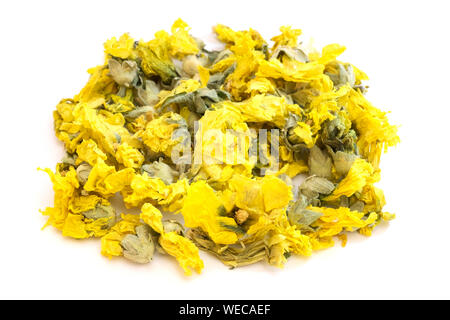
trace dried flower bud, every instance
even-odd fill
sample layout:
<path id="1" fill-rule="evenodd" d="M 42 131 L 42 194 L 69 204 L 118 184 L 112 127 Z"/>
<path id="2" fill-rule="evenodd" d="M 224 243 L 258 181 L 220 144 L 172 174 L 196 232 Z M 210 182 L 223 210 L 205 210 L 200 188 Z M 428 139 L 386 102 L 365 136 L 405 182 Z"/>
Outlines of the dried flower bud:
<path id="1" fill-rule="evenodd" d="M 365 204 L 363 201 L 357 200 L 359 201 L 357 201 L 350 206 L 350 210 L 353 211 L 363 212 Z"/>
<path id="2" fill-rule="evenodd" d="M 295 134 L 294 130 L 300 120 L 299 116 L 295 114 L 290 114 L 286 121 L 284 128 L 282 132 L 283 141 L 286 147 L 290 150 L 295 152 L 303 149 L 307 147 L 306 146 L 304 142 L 299 136 Z"/>
<path id="3" fill-rule="evenodd" d="M 194 55 L 189 55 L 183 60 L 182 64 L 182 68 L 185 73 L 192 77 L 193 76 L 198 72 L 198 67 L 200 64 L 196 56 Z"/>
<path id="4" fill-rule="evenodd" d="M 329 179 L 332 177 L 331 170 L 332 166 L 332 162 L 330 157 L 323 151 L 315 145 L 310 151 L 309 159 L 308 160 L 310 172 L 309 170 L 310 174 Z"/>
<path id="5" fill-rule="evenodd" d="M 289 221 L 292 225 L 296 225 L 298 227 L 302 230 L 312 231 L 313 229 L 309 226 L 317 220 L 322 216 L 322 213 L 316 212 L 311 210 L 299 208 L 300 207 L 296 207 L 291 210 L 288 211 L 288 217 Z"/>
<path id="6" fill-rule="evenodd" d="M 246 210 L 240 209 L 235 212 L 235 216 L 234 218 L 237 224 L 240 225 L 244 223 L 248 218 L 249 217 L 249 213 Z"/>
<path id="7" fill-rule="evenodd" d="M 330 78 L 333 82 L 334 86 L 338 88 L 344 85 L 348 84 L 349 86 L 354 87 L 355 86 L 356 78 L 351 64 L 347 64 L 337 63 L 338 74 L 332 73 L 326 73 Z"/>
<path id="8" fill-rule="evenodd" d="M 158 95 L 160 90 L 159 89 L 158 85 L 153 81 L 149 80 L 145 80 L 144 85 L 137 88 L 137 93 L 136 100 L 140 105 L 145 106 L 152 106 L 159 102 L 159 97 Z"/>
<path id="9" fill-rule="evenodd" d="M 201 62 L 201 61 L 197 56 L 193 55 L 189 55 L 183 60 L 182 64 L 182 68 L 183 70 L 188 76 L 193 77 L 194 75 L 198 73 L 198 66 L 203 64 Z"/>
<path id="10" fill-rule="evenodd" d="M 98 205 L 97 204 L 96 208 L 86 211 L 82 213 L 86 218 L 95 220 L 103 218 L 108 218 L 107 222 L 104 227 L 106 228 L 104 229 L 110 228 L 115 224 L 117 219 L 115 210 L 112 206 Z"/>
<path id="11" fill-rule="evenodd" d="M 77 176 L 77 178 L 81 185 L 84 185 L 88 179 L 90 173 L 92 169 L 92 167 L 87 163 L 83 163 L 79 165 L 76 170 Z"/>
<path id="12" fill-rule="evenodd" d="M 278 46 L 276 50 L 272 53 L 272 57 L 275 58 L 280 58 L 284 55 L 290 58 L 290 59 L 305 63 L 309 61 L 308 57 L 304 51 L 300 49 L 295 47 L 283 46 Z"/>
<path id="13" fill-rule="evenodd" d="M 122 85 L 120 86 L 130 87 L 131 83 L 134 81 L 137 76 L 138 67 L 135 61 L 130 60 L 126 60 L 121 63 L 114 59 L 109 59 L 108 64 L 111 76 L 117 84 Z"/>
<path id="14" fill-rule="evenodd" d="M 184 228 L 182 224 L 175 220 L 167 220 L 162 222 L 164 230 L 165 233 L 174 232 L 175 232 L 180 235 L 183 235 L 184 233 Z"/>
<path id="15" fill-rule="evenodd" d="M 356 155 L 340 151 L 337 151 L 333 156 L 333 160 L 336 171 L 340 176 L 346 176 L 352 165 L 354 161 L 357 157 Z"/>
<path id="16" fill-rule="evenodd" d="M 330 194 L 335 188 L 334 184 L 328 180 L 324 178 L 316 176 L 307 177 L 299 187 L 299 191 L 309 198 L 311 199 L 316 198 L 321 194 L 326 195 Z"/>
<path id="17" fill-rule="evenodd" d="M 159 161 L 155 161 L 151 164 L 146 164 L 141 167 L 141 171 L 147 173 L 150 177 L 159 178 L 167 185 L 171 184 L 175 181 L 178 176 L 178 172 L 174 170 L 168 165 L 161 161 L 163 160 L 161 158 Z"/>
<path id="18" fill-rule="evenodd" d="M 70 165 L 75 166 L 75 161 L 77 156 L 76 154 L 72 155 L 66 152 L 64 156 L 61 160 L 61 164 L 62 163 L 66 165 Z"/>
<path id="19" fill-rule="evenodd" d="M 134 262 L 143 264 L 151 261 L 154 253 L 155 247 L 150 231 L 150 228 L 146 225 L 140 225 L 135 228 L 136 235 L 129 234 L 124 237 L 121 242 L 121 245 L 123 249 L 123 254 L 125 258 L 130 260 Z"/>

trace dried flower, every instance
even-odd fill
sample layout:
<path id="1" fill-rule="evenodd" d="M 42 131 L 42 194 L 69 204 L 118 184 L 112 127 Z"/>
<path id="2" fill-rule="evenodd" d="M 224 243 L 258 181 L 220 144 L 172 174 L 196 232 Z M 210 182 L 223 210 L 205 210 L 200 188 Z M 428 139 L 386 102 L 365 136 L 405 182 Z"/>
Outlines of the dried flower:
<path id="1" fill-rule="evenodd" d="M 108 205 L 109 206 L 103 205 L 97 205 L 95 208 L 87 211 L 82 212 L 82 213 L 86 218 L 95 220 L 102 219 L 106 219 L 106 223 L 105 228 L 110 228 L 116 223 L 117 219 L 115 210 L 112 206 Z"/>
<path id="2" fill-rule="evenodd" d="M 140 225 L 135 228 L 136 235 L 128 234 L 123 238 L 120 244 L 123 248 L 123 253 L 124 257 L 134 262 L 143 264 L 151 261 L 154 253 L 155 248 L 150 231 L 150 228 L 146 225 Z"/>
<path id="3" fill-rule="evenodd" d="M 127 60 L 120 62 L 114 59 L 108 59 L 108 65 L 110 72 L 111 77 L 113 78 L 116 83 L 122 86 L 129 87 L 134 82 L 137 77 L 138 66 L 136 62 L 131 60 Z"/>
<path id="4" fill-rule="evenodd" d="M 248 218 L 249 217 L 249 213 L 246 210 L 240 209 L 238 210 L 237 210 L 234 217 L 237 224 L 240 225 L 244 223 Z"/>
<path id="5" fill-rule="evenodd" d="M 336 44 L 327 45 L 321 51 L 305 50 L 298 44 L 302 31 L 285 25 L 274 38 L 272 48 L 255 29 L 236 31 L 223 25 L 214 26 L 214 32 L 225 45 L 223 50 L 207 50 L 204 43 L 191 35 L 187 24 L 179 18 L 169 31 L 157 31 L 151 41 L 136 41 L 127 34 L 104 42 L 105 64 L 88 70 L 90 77 L 84 88 L 71 99 L 62 99 L 53 114 L 55 135 L 64 143 L 67 154 L 56 167 L 56 172 L 45 169 L 52 180 L 55 192 L 54 205 L 41 212 L 48 217 L 47 224 L 61 230 L 62 235 L 79 239 L 101 237 L 101 253 L 108 258 L 121 256 L 138 263 L 149 263 L 155 250 L 174 257 L 186 274 L 200 273 L 204 266 L 198 249 L 208 252 L 232 268 L 262 261 L 280 267 L 293 255 L 309 256 L 314 251 L 332 246 L 336 237 L 346 244 L 347 233 L 356 232 L 368 236 L 379 223 L 393 219 L 396 215 L 382 211 L 386 201 L 382 190 L 373 185 L 380 179 L 379 163 L 382 152 L 398 143 L 397 127 L 388 123 L 387 113 L 375 108 L 365 97 L 367 75 L 352 64 L 337 60 L 346 47 Z M 140 214 L 123 214 L 118 218 L 109 200 L 119 192 L 125 207 L 140 209 Z M 179 213 L 182 223 L 169 219 L 166 213 Z M 297 189 L 293 183 L 300 174 L 307 175 Z"/>
<path id="6" fill-rule="evenodd" d="M 77 176 L 77 178 L 81 185 L 84 185 L 88 179 L 90 173 L 92 169 L 92 168 L 89 164 L 85 163 L 83 163 L 79 165 L 76 170 Z"/>

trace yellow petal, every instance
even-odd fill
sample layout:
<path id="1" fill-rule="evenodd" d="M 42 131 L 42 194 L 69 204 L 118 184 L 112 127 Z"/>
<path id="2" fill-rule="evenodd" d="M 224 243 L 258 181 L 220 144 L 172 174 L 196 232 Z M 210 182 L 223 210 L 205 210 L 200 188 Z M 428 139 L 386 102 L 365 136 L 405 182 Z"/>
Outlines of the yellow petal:
<path id="1" fill-rule="evenodd" d="M 199 253 L 199 249 L 190 240 L 183 237 L 174 232 L 170 232 L 161 234 L 159 241 L 160 245 L 167 253 L 176 258 L 180 265 L 184 270 L 186 275 L 191 275 L 191 268 L 195 270 L 198 273 L 200 273 L 204 266 L 203 262 L 200 258 Z"/>
<path id="2" fill-rule="evenodd" d="M 199 181 L 192 184 L 189 189 L 183 205 L 182 212 L 185 222 L 186 227 L 191 228 L 199 227 L 206 231 L 214 242 L 220 244 L 231 244 L 237 242 L 237 235 L 232 230 L 238 226 L 234 220 L 234 219 L 221 215 L 225 209 L 213 189 L 204 181 Z"/>
<path id="3" fill-rule="evenodd" d="M 142 206 L 141 211 L 140 218 L 154 230 L 160 234 L 164 233 L 164 231 L 162 223 L 162 215 L 160 211 L 155 207 L 149 203 L 146 203 Z"/>

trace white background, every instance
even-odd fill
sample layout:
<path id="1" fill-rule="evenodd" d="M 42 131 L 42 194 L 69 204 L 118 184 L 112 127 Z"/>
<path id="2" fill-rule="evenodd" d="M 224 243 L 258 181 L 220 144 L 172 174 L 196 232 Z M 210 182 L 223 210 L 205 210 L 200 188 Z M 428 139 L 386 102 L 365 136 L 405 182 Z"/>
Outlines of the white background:
<path id="1" fill-rule="evenodd" d="M 342 299 L 449 298 L 450 279 L 449 232 L 450 228 L 449 177 L 449 82 L 450 69 L 448 8 L 445 1 L 210 1 L 127 1 L 10 1 L 1 3 L 0 16 L 1 147 L 0 298 L 201 299 Z M 366 72 L 371 80 L 368 98 L 381 109 L 391 111 L 390 122 L 401 125 L 399 132 L 402 142 L 382 158 L 382 179 L 378 186 L 383 187 L 388 202 L 384 210 L 397 213 L 397 219 L 376 229 L 372 237 L 351 236 L 346 248 L 336 247 L 313 254 L 310 258 L 290 258 L 283 270 L 260 264 L 230 271 L 219 262 L 202 252 L 205 268 L 201 275 L 185 277 L 174 259 L 159 255 L 149 265 L 134 265 L 123 259 L 109 260 L 100 255 L 100 240 L 77 241 L 63 237 L 51 227 L 40 231 L 46 219 L 37 211 L 53 204 L 52 185 L 45 174 L 36 170 L 37 166 L 53 168 L 64 152 L 62 145 L 53 135 L 52 111 L 61 98 L 73 97 L 89 78 L 85 69 L 103 63 L 103 41 L 128 31 L 135 38 L 149 40 L 158 29 L 168 29 L 179 16 L 186 21 L 196 36 L 211 39 L 211 27 L 219 22 L 240 30 L 254 28 L 267 38 L 277 35 L 279 26 L 289 24 L 304 31 L 303 41 L 313 35 L 318 46 L 338 42 L 348 47 L 341 60 L 351 62 Z"/>

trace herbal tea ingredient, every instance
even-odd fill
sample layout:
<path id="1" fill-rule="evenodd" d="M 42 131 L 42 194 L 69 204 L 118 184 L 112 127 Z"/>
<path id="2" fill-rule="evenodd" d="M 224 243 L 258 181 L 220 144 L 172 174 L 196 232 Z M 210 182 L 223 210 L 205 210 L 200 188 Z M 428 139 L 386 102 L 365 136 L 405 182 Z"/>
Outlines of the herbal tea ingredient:
<path id="1" fill-rule="evenodd" d="M 391 220 L 395 215 L 383 211 L 385 200 L 382 190 L 373 185 L 380 179 L 379 163 L 382 152 L 398 143 L 397 128 L 389 124 L 385 113 L 373 106 L 364 96 L 366 74 L 352 64 L 336 60 L 346 47 L 334 44 L 324 47 L 321 52 L 303 48 L 299 41 L 301 30 L 282 26 L 270 45 L 256 30 L 235 31 L 223 25 L 214 26 L 214 31 L 225 46 L 224 50 L 209 51 L 201 40 L 191 36 L 187 24 L 179 19 L 172 25 L 171 32 L 159 31 L 149 42 L 133 40 L 127 33 L 104 43 L 105 61 L 102 65 L 89 69 L 90 78 L 84 88 L 72 99 L 62 99 L 53 114 L 56 137 L 64 143 L 67 154 L 56 166 L 56 172 L 44 168 L 53 182 L 54 205 L 41 212 L 48 217 L 47 224 L 61 230 L 64 236 L 80 239 L 95 237 L 101 239 L 101 253 L 108 257 L 122 256 L 136 263 L 150 263 L 155 251 L 173 256 L 188 275 L 193 271 L 200 273 L 203 267 L 199 249 L 209 252 L 231 268 L 264 261 L 281 268 L 290 255 L 310 256 L 313 251 L 334 246 L 334 237 L 345 245 L 347 233 L 356 231 L 368 237 L 381 220 Z M 127 208 L 140 208 L 140 214 L 118 214 L 109 201 L 118 192 Z M 181 214 L 185 225 L 163 217 L 167 212 Z M 295 188 L 292 179 L 300 174 L 308 177 Z"/>

